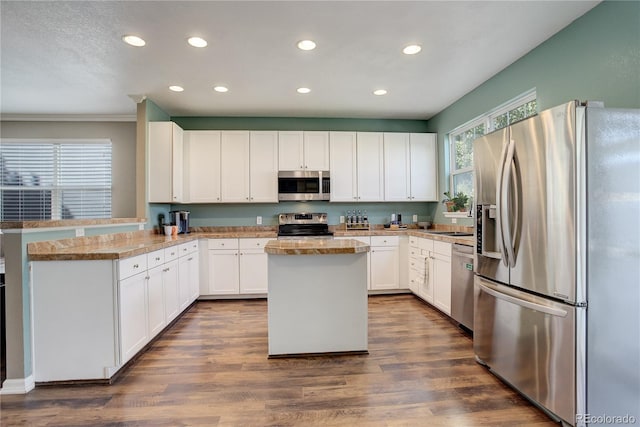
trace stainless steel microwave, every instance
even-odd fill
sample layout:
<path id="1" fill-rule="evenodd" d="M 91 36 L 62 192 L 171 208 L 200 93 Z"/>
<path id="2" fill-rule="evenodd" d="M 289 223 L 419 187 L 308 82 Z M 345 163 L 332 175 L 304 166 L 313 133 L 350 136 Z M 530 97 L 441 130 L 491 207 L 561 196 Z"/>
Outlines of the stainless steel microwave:
<path id="1" fill-rule="evenodd" d="M 298 201 L 321 200 L 330 200 L 330 175 L 329 171 L 280 171 L 278 175 L 278 189 L 280 201 Z"/>

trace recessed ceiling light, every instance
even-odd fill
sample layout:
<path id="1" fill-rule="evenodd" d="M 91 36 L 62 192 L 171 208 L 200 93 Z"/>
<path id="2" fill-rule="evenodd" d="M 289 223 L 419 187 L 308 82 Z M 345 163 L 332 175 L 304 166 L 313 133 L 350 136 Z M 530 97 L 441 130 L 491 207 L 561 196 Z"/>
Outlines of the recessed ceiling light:
<path id="1" fill-rule="evenodd" d="M 302 87 L 301 87 L 297 89 L 297 92 L 301 94 L 306 94 L 310 92 L 311 90 L 310 88 Z"/>
<path id="2" fill-rule="evenodd" d="M 145 46 L 146 42 L 141 38 L 137 36 L 133 35 L 124 35 L 122 38 L 124 42 L 132 46 L 139 47 Z"/>
<path id="3" fill-rule="evenodd" d="M 169 87 L 170 90 L 176 92 L 180 92 L 184 91 L 184 88 L 180 86 L 174 85 L 173 85 Z"/>
<path id="4" fill-rule="evenodd" d="M 199 37 L 189 37 L 188 42 L 191 46 L 195 47 L 202 48 L 207 46 L 207 41 Z"/>
<path id="5" fill-rule="evenodd" d="M 224 86 L 216 86 L 215 85 L 214 90 L 218 92 L 223 93 L 228 91 L 228 88 Z"/>
<path id="6" fill-rule="evenodd" d="M 315 41 L 309 40 L 303 40 L 299 42 L 298 41 L 297 47 L 302 50 L 306 50 L 306 51 L 315 49 L 316 45 Z"/>
<path id="7" fill-rule="evenodd" d="M 387 90 L 383 89 L 378 89 L 374 91 L 373 90 L 373 94 L 378 96 L 385 95 L 387 94 Z"/>
<path id="8" fill-rule="evenodd" d="M 403 53 L 409 55 L 413 55 L 419 53 L 421 50 L 421 46 L 419 45 L 408 45 L 403 49 Z"/>

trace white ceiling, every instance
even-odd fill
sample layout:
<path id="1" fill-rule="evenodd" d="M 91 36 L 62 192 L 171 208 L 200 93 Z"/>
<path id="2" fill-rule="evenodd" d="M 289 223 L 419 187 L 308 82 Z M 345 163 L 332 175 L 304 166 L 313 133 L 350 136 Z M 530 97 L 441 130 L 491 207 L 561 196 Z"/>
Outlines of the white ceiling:
<path id="1" fill-rule="evenodd" d="M 46 1 L 1 1 L 0 111 L 5 119 L 22 115 L 134 115 L 136 105 L 129 95 L 145 95 L 172 116 L 265 116 L 387 118 L 425 119 L 433 116 L 569 24 L 599 2 L 595 1 L 408 1 Z M 122 43 L 123 34 L 136 34 L 148 41 L 146 47 L 136 48 Z M 196 50 L 185 42 L 193 34 L 208 39 L 208 47 Z M 297 41 L 309 38 L 317 41 L 317 49 L 307 52 L 296 49 Z M 422 52 L 411 57 L 401 53 L 401 49 L 412 42 L 422 45 Z M 168 85 L 179 84 L 186 89 L 181 93 L 169 92 Z M 211 89 L 220 83 L 230 88 L 224 95 Z M 387 96 L 374 96 L 371 92 L 379 87 L 389 90 Z M 295 92 L 303 85 L 313 90 L 305 96 Z"/>

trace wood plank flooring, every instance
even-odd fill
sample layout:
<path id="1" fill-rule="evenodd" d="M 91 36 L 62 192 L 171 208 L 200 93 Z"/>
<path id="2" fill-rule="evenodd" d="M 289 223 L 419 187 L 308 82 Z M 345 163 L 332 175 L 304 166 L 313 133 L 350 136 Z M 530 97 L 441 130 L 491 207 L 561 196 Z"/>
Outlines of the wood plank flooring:
<path id="1" fill-rule="evenodd" d="M 0 396 L 0 426 L 389 426 L 555 426 L 548 417 L 494 377 L 474 361 L 471 339 L 453 325 L 441 314 L 411 295 L 369 297 L 369 355 L 283 359 L 267 359 L 267 306 L 265 300 L 198 302 L 112 385 L 38 387 L 27 395 Z"/>

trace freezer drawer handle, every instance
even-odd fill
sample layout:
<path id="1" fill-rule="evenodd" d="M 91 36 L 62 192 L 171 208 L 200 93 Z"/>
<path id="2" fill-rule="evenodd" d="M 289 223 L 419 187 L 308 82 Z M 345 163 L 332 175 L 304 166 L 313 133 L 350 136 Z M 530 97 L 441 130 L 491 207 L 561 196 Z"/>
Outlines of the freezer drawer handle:
<path id="1" fill-rule="evenodd" d="M 507 295 L 484 284 L 478 284 L 479 287 L 485 292 L 495 297 L 520 306 L 552 315 L 560 317 L 567 317 L 567 311 L 546 306 L 522 299 Z"/>

